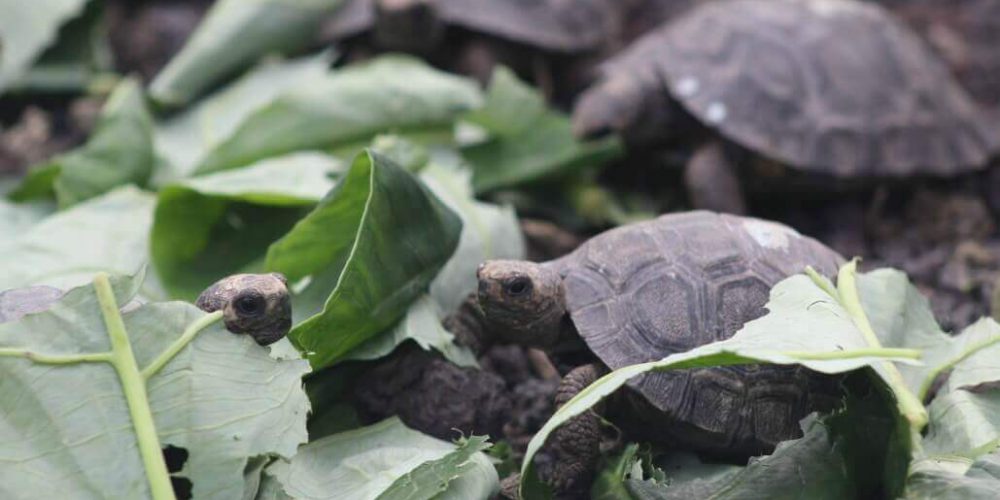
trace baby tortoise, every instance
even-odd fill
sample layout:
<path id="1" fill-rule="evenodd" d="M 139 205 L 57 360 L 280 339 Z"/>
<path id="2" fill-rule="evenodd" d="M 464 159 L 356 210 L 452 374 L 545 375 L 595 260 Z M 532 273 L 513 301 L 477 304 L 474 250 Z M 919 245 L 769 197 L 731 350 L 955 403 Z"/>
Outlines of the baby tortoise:
<path id="1" fill-rule="evenodd" d="M 263 274 L 239 274 L 223 278 L 205 290 L 197 299 L 196 306 L 207 312 L 222 310 L 225 327 L 233 333 L 248 334 L 260 345 L 267 345 L 279 340 L 287 334 L 291 326 L 291 305 L 285 277 L 278 273 Z M 44 311 L 63 296 L 63 290 L 48 286 L 33 286 L 0 292 L 0 323 L 17 320 L 27 314 Z"/>
<path id="2" fill-rule="evenodd" d="M 644 37 L 602 66 L 602 78 L 577 100 L 573 118 L 575 130 L 584 138 L 619 132 L 633 147 L 699 143 L 686 166 L 685 181 L 693 206 L 737 213 L 746 211 L 741 186 L 755 182 L 764 189 L 794 181 L 821 180 L 812 184 L 822 190 L 851 181 L 918 176 L 952 176 L 983 168 L 997 149 L 996 137 L 980 110 L 941 62 L 912 31 L 878 5 L 842 0 L 736 0 L 703 3 Z M 796 170 L 809 176 L 793 175 Z"/>
<path id="3" fill-rule="evenodd" d="M 565 257 L 542 263 L 522 261 L 488 261 L 480 266 L 478 293 L 447 323 L 460 341 L 480 351 L 496 342 L 510 342 L 545 349 L 560 366 L 575 366 L 562 378 L 555 405 L 563 404 L 609 370 L 658 359 L 732 336 L 743 324 L 763 315 L 773 284 L 810 266 L 830 277 L 844 260 L 830 248 L 783 225 L 757 219 L 697 211 L 664 215 L 654 220 L 623 226 L 595 236 Z M 770 452 L 778 442 L 800 436 L 799 420 L 815 409 L 829 408 L 837 392 L 837 381 L 799 366 L 765 366 L 724 367 L 652 373 L 631 380 L 615 402 L 604 406 L 606 416 L 634 437 L 722 457 L 744 457 Z M 597 415 L 583 414 L 556 431 L 550 443 L 558 464 L 549 480 L 563 494 L 584 490 L 599 458 L 600 430 Z"/>

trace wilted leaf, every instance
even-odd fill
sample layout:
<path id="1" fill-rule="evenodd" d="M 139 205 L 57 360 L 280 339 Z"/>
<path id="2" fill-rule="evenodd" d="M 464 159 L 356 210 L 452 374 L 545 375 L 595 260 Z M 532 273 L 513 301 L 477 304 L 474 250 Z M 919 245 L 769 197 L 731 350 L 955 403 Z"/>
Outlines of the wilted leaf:
<path id="1" fill-rule="evenodd" d="M 148 242 L 155 200 L 153 196 L 132 187 L 123 187 L 43 219 L 9 241 L 0 243 L 4 256 L 0 264 L 0 290 L 43 284 L 65 289 L 88 282 L 99 271 L 120 274 L 133 274 L 146 263 L 149 253 Z M 140 294 L 145 298 L 162 298 L 157 290 L 147 284 Z"/>
<path id="2" fill-rule="evenodd" d="M 277 360 L 246 335 L 231 335 L 217 320 L 202 331 L 146 382 L 148 401 L 160 444 L 184 448 L 189 456 L 180 475 L 191 479 L 195 498 L 240 499 L 245 489 L 244 469 L 250 457 L 269 454 L 291 456 L 306 438 L 305 421 L 309 406 L 300 379 L 309 370 L 305 360 Z M 0 356 L 0 459 L 9 466 L 0 467 L 0 497 L 9 498 L 149 497 L 147 474 L 139 449 L 140 436 L 130 405 L 144 404 L 121 385 L 125 377 L 140 377 L 120 374 L 108 362 L 94 361 L 53 365 L 17 357 Z M 92 354 L 111 351 L 110 331 L 93 287 L 76 288 L 45 312 L 0 325 L 0 342 L 5 350 L 22 349 L 49 356 Z M 147 368 L 189 327 L 207 315 L 188 303 L 147 304 L 123 315 L 124 325 L 138 367 Z M 132 280 L 118 279 L 113 281 L 119 305 L 126 303 L 139 285 Z"/>
<path id="3" fill-rule="evenodd" d="M 487 498 L 498 486 L 497 474 L 486 457 L 479 451 L 485 448 L 483 438 L 471 438 L 456 446 L 409 429 L 394 417 L 374 425 L 317 440 L 303 446 L 290 462 L 279 461 L 269 466 L 265 473 L 264 490 L 282 490 L 283 495 L 269 498 L 352 499 L 464 499 Z"/>
<path id="4" fill-rule="evenodd" d="M 10 195 L 11 199 L 22 200 L 54 192 L 60 206 L 66 207 L 102 194 L 116 187 L 128 184 L 145 185 L 152 171 L 153 163 L 152 130 L 151 118 L 145 104 L 142 90 L 137 81 L 128 78 L 118 85 L 105 104 L 100 119 L 87 143 L 79 148 L 58 156 L 30 172 L 22 187 Z"/>
<path id="5" fill-rule="evenodd" d="M 918 462 L 907 483 L 905 498 L 915 500 L 919 499 L 934 500 L 948 498 L 968 500 L 982 500 L 995 499 L 1000 488 L 1000 453 L 994 452 L 981 458 L 970 466 L 966 463 L 956 467 L 945 462 Z"/>
<path id="6" fill-rule="evenodd" d="M 204 173 L 244 165 L 263 158 L 301 149 L 360 148 L 376 135 L 384 132 L 415 133 L 419 135 L 450 134 L 454 120 L 462 113 L 481 103 L 481 96 L 475 84 L 469 80 L 436 70 L 413 58 L 402 56 L 384 56 L 372 61 L 333 72 L 324 80 L 289 91 L 252 115 L 226 140 L 217 146 L 203 161 L 197 172 Z"/>
<path id="7" fill-rule="evenodd" d="M 362 343 L 393 325 L 406 311 L 414 299 L 423 293 L 457 246 L 462 221 L 434 196 L 418 179 L 378 153 L 368 151 L 359 155 L 338 186 L 326 196 L 314 210 L 268 250 L 267 269 L 283 272 L 292 282 L 310 276 L 309 285 L 297 296 L 296 314 L 313 315 L 295 326 L 289 336 L 308 355 L 315 368 L 331 365 Z"/>
<path id="8" fill-rule="evenodd" d="M 153 261 L 171 295 L 191 300 L 215 280 L 232 273 L 260 269 L 268 246 L 290 230 L 334 185 L 331 175 L 340 171 L 340 163 L 331 157 L 317 153 L 303 152 L 263 161 L 246 168 L 187 179 L 161 189 L 151 236 Z"/>
<path id="9" fill-rule="evenodd" d="M 524 183 L 555 175 L 566 173 L 582 167 L 599 165 L 612 159 L 620 154 L 620 145 L 616 139 L 605 139 L 589 142 L 580 142 L 573 135 L 569 119 L 560 113 L 547 108 L 542 97 L 533 89 L 518 80 L 510 70 L 500 67 L 492 75 L 485 106 L 466 117 L 469 121 L 484 128 L 492 136 L 487 142 L 471 145 L 462 151 L 474 168 L 473 184 L 477 193 Z"/>
<path id="10" fill-rule="evenodd" d="M 758 459 L 752 459 L 746 467 L 717 475 L 709 480 L 698 478 L 686 481 L 669 481 L 666 485 L 639 479 L 629 479 L 626 483 L 635 500 L 654 500 L 703 498 L 724 499 L 839 499 L 856 497 L 856 491 L 846 463 L 841 455 L 836 442 L 826 425 L 813 415 L 802 422 L 804 437 L 780 443 L 772 454 Z"/>
<path id="11" fill-rule="evenodd" d="M 44 49 L 53 43 L 60 26 L 81 13 L 87 0 L 35 0 L 31 2 L 20 0 L 1 0 L 0 5 L 0 43 L 2 47 L 0 54 L 0 93 L 22 76 Z"/>
<path id="12" fill-rule="evenodd" d="M 298 1 L 276 0 L 220 0 L 214 4 L 184 47 L 157 76 L 150 86 L 151 95 L 159 102 L 173 106 L 186 104 L 223 79 L 252 64 L 268 52 L 286 52 L 294 50 L 311 40 L 313 34 L 326 15 L 340 5 L 341 0 L 308 0 Z"/>
<path id="13" fill-rule="evenodd" d="M 207 153 L 229 138 L 248 117 L 271 102 L 280 95 L 296 87 L 308 87 L 323 79 L 331 62 L 328 54 L 288 61 L 265 61 L 231 84 L 203 99 L 191 108 L 158 124 L 155 130 L 155 151 L 163 160 L 163 166 L 156 171 L 153 180 L 154 184 L 160 185 L 189 176 L 204 158 Z"/>

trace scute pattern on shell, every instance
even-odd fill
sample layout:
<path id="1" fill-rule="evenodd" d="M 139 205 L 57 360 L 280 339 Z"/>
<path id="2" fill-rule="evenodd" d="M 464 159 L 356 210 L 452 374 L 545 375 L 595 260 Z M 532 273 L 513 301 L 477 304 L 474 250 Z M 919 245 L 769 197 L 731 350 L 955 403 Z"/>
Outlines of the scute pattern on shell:
<path id="1" fill-rule="evenodd" d="M 641 73 L 653 66 L 673 96 L 698 119 L 727 138 L 758 153 L 802 169 L 813 170 L 842 177 L 861 176 L 949 175 L 983 166 L 998 147 L 982 116 L 948 71 L 910 30 L 879 6 L 841 0 L 736 0 L 704 4 L 641 40 L 602 69 L 606 74 Z"/>
<path id="2" fill-rule="evenodd" d="M 808 264 L 827 276 L 833 275 L 844 260 L 837 253 L 785 226 L 761 220 L 699 211 L 666 215 L 654 220 L 609 231 L 590 240 L 570 255 L 553 263 L 563 274 L 568 309 L 580 335 L 595 354 L 612 369 L 653 360 L 732 336 L 744 323 L 764 315 L 770 288 L 785 277 L 802 272 Z M 778 441 L 798 435 L 798 421 L 809 412 L 811 387 L 818 376 L 797 367 L 751 366 L 690 370 L 651 374 L 629 382 L 654 408 L 641 412 L 673 441 L 705 451 L 753 453 L 772 448 Z"/>
<path id="3" fill-rule="evenodd" d="M 596 50 L 611 37 L 618 24 L 612 4 L 603 0 L 438 0 L 432 2 L 438 10 L 438 14 L 443 22 L 508 40 L 554 52 L 574 52 Z M 375 21 L 375 0 L 351 0 L 339 10 L 328 31 L 338 38 L 353 36 L 372 28 Z"/>

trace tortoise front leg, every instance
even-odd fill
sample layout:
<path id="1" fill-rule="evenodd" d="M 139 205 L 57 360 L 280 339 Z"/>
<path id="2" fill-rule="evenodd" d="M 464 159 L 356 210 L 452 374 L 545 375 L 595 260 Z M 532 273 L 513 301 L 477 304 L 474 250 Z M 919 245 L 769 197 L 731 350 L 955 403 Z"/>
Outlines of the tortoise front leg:
<path id="1" fill-rule="evenodd" d="M 558 495 L 566 495 L 576 493 L 584 493 L 589 486 L 600 457 L 601 430 L 598 412 L 602 409 L 598 406 L 578 416 L 571 419 L 553 432 L 552 448 L 554 457 L 557 464 L 552 476 L 549 480 Z M 556 407 L 560 408 L 584 389 L 609 371 L 601 364 L 593 363 L 578 367 L 572 370 L 562 379 L 555 398 Z"/>
<path id="2" fill-rule="evenodd" d="M 568 421 L 553 432 L 551 441 L 547 447 L 555 460 L 555 467 L 551 476 L 547 479 L 554 489 L 557 498 L 573 498 L 584 497 L 600 458 L 601 433 L 599 412 L 602 405 L 598 406 Z M 580 366 L 570 371 L 561 381 L 555 397 L 555 403 L 557 408 L 562 406 L 586 387 L 609 371 L 603 364 L 593 363 Z M 520 480 L 520 474 L 512 474 L 501 482 L 501 496 L 512 499 L 520 498 L 517 493 Z"/>
<path id="3" fill-rule="evenodd" d="M 684 173 L 684 180 L 690 200 L 694 208 L 703 209 L 733 214 L 745 214 L 747 210 L 737 173 L 736 165 L 732 163 L 725 153 L 723 145 L 717 141 L 711 141 L 699 147 L 689 160 Z"/>

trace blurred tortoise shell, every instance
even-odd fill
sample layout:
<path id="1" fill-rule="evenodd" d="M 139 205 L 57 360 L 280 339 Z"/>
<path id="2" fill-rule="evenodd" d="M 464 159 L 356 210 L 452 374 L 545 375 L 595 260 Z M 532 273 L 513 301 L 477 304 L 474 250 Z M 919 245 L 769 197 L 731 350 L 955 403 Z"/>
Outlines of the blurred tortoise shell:
<path id="1" fill-rule="evenodd" d="M 610 38 L 617 24 L 614 5 L 604 0 L 349 0 L 336 12 L 325 33 L 335 39 L 350 38 L 375 30 L 378 23 L 385 21 L 386 14 L 396 15 L 416 25 L 429 26 L 428 16 L 442 24 L 457 27 L 554 53 L 572 53 L 597 50 Z M 388 30 L 403 30 L 405 23 L 393 22 L 384 26 Z M 424 33 L 423 37 L 430 37 L 431 33 Z M 401 49 L 409 47 L 391 47 Z"/>
<path id="2" fill-rule="evenodd" d="M 602 79 L 580 97 L 575 112 L 574 127 L 586 136 L 589 131 L 616 131 L 626 135 L 647 131 L 621 110 L 655 106 L 654 113 L 671 113 L 667 103 L 676 102 L 703 124 L 742 147 L 795 168 L 841 177 L 931 175 L 952 175 L 983 167 L 998 147 L 984 116 L 942 63 L 913 32 L 879 6 L 850 0 L 731 0 L 702 4 L 650 34 L 601 66 Z M 652 130 L 656 136 L 670 134 L 673 130 Z"/>

